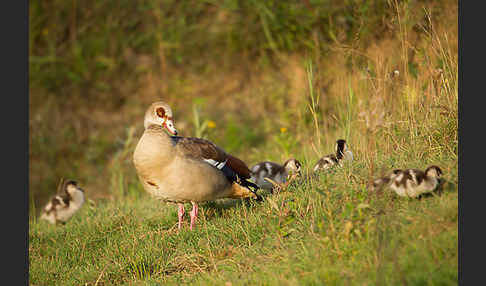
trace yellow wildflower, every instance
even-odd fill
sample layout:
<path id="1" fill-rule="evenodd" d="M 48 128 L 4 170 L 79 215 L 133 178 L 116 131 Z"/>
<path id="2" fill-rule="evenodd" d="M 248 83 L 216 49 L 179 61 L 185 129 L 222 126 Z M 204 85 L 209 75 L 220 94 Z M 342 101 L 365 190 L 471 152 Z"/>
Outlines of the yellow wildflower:
<path id="1" fill-rule="evenodd" d="M 286 133 L 287 132 L 287 128 L 285 127 L 281 127 L 280 130 L 281 133 Z"/>
<path id="2" fill-rule="evenodd" d="M 215 128 L 216 127 L 216 123 L 214 121 L 210 120 L 209 120 L 207 125 L 209 129 L 210 128 Z"/>

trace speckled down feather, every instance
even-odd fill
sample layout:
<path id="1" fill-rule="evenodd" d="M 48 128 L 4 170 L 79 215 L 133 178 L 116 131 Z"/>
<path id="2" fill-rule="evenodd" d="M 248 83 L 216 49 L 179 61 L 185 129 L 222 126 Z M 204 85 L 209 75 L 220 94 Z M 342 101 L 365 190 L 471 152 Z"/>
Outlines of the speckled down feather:
<path id="1" fill-rule="evenodd" d="M 273 162 L 267 161 L 261 162 L 255 165 L 251 169 L 251 175 L 252 181 L 256 183 L 260 188 L 270 190 L 273 188 L 273 184 L 264 179 L 269 178 L 275 182 L 281 184 L 286 182 L 290 174 L 299 174 L 301 169 L 301 163 L 297 160 L 292 158 L 288 160 L 282 165 Z"/>

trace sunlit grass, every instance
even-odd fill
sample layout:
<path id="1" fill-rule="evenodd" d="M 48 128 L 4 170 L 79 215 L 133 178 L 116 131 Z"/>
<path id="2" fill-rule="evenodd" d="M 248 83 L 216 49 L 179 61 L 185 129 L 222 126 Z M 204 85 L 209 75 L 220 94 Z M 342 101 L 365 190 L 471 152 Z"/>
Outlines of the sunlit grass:
<path id="1" fill-rule="evenodd" d="M 239 7 L 261 21 L 241 28 L 241 35 L 249 36 L 256 25 L 263 29 L 255 38 L 237 38 L 230 25 L 214 27 L 205 22 L 198 27 L 194 19 L 187 19 L 193 28 L 210 27 L 214 33 L 231 30 L 226 43 L 234 48 L 223 57 L 235 67 L 225 69 L 209 58 L 199 57 L 198 62 L 206 64 L 196 71 L 186 65 L 188 59 L 177 60 L 184 52 L 207 48 L 188 44 L 183 50 L 176 43 L 192 34 L 178 26 L 164 37 L 157 30 L 169 24 L 158 9 L 158 21 L 140 26 L 157 34 L 158 41 L 154 66 L 144 66 L 142 54 L 137 59 L 137 69 L 145 68 L 151 71 L 148 76 L 140 73 L 140 81 L 128 82 L 115 93 L 100 92 L 100 98 L 120 98 L 107 105 L 91 105 L 79 88 L 69 87 L 75 93 L 64 99 L 60 94 L 31 92 L 30 145 L 29 281 L 33 285 L 178 285 L 184 284 L 237 285 L 457 285 L 458 146 L 457 119 L 458 77 L 456 46 L 457 32 L 444 18 L 433 19 L 434 12 L 404 2 L 384 1 L 391 5 L 386 13 L 367 17 L 371 6 L 363 4 L 361 12 L 339 12 L 349 18 L 335 18 L 344 27 L 350 17 L 357 17 L 348 30 L 351 40 L 345 41 L 337 22 L 327 20 L 332 44 L 323 41 L 319 31 L 310 33 L 313 42 L 300 42 L 300 49 L 292 50 L 290 34 L 277 32 L 279 22 L 292 26 L 290 10 L 276 2 Z M 201 204 L 198 225 L 195 231 L 189 232 L 187 220 L 182 231 L 177 233 L 176 206 L 150 199 L 142 188 L 133 167 L 132 154 L 143 128 L 142 117 L 149 103 L 156 100 L 166 100 L 174 110 L 175 125 L 184 136 L 205 137 L 250 165 L 266 160 L 282 163 L 291 156 L 302 162 L 304 176 L 285 191 L 267 196 L 262 203 L 225 200 Z M 365 187 L 371 179 L 393 168 L 425 168 L 430 164 L 440 165 L 446 182 L 443 194 L 417 200 L 398 198 L 392 192 L 372 193 Z M 88 201 L 66 226 L 56 227 L 37 220 L 36 215 L 49 195 L 54 193 L 59 177 L 76 178 L 85 189 Z M 347 139 L 355 160 L 339 169 L 316 176 L 308 176 L 319 156 L 334 152 L 335 140 Z M 34 18 L 31 36 L 47 46 L 54 44 L 37 37 L 51 38 L 56 33 L 51 26 L 41 29 L 42 18 Z M 83 62 L 84 54 L 73 50 L 75 73 L 71 75 L 73 82 L 81 81 L 92 62 Z M 229 21 L 235 10 L 234 1 L 226 1 L 225 7 L 213 8 L 218 21 Z M 380 28 L 382 16 L 394 36 L 373 37 L 367 27 Z M 174 4 L 174 15 L 185 15 L 185 4 Z M 93 34 L 88 49 L 104 51 L 103 42 L 91 42 Z M 52 79 L 57 73 L 39 75 L 35 84 Z M 197 5 L 187 15 L 200 13 L 209 7 Z M 273 55 L 260 57 L 243 65 L 253 53 Z M 296 29 L 311 26 L 317 14 Z M 45 63 L 36 62 L 32 71 L 39 72 Z M 56 79 L 47 89 L 62 85 L 62 79 Z M 116 75 L 123 74 L 119 65 L 109 71 Z M 96 68 L 110 69 L 108 59 Z M 105 25 L 110 28 L 118 18 L 114 16 Z M 283 14 L 273 12 L 266 5 L 278 8 Z M 85 43 L 81 31 L 77 43 Z M 262 44 L 252 51 L 250 43 Z M 426 22 L 416 19 L 422 12 Z M 242 58 L 232 55 L 236 51 L 242 52 Z M 32 57 L 31 62 L 48 59 Z M 355 23 L 375 23 L 356 27 Z M 414 64 L 408 54 L 415 53 Z M 93 10 L 100 12 L 106 3 Z"/>
<path id="2" fill-rule="evenodd" d="M 229 281 L 235 285 L 255 284 L 262 285 L 321 283 L 340 284 L 348 280 L 351 284 L 415 284 L 426 283 L 451 285 L 457 283 L 457 186 L 449 186 L 442 195 L 421 200 L 398 199 L 390 193 L 377 194 L 368 192 L 359 178 L 360 174 L 367 173 L 357 163 L 353 167 L 355 176 L 349 176 L 346 169 L 293 185 L 286 191 L 266 198 L 264 202 L 247 204 L 229 200 L 201 205 L 200 219 L 195 231 L 188 231 L 188 220 L 181 232 L 177 232 L 176 206 L 153 201 L 147 194 L 138 199 L 126 198 L 122 200 L 87 205 L 64 227 L 55 227 L 41 222 L 31 223 L 29 232 L 30 248 L 30 280 L 33 285 L 42 284 L 95 284 L 98 280 L 105 284 L 132 283 L 146 281 L 168 284 L 188 283 L 222 284 Z M 456 179 L 453 171 L 445 176 L 452 181 Z"/>

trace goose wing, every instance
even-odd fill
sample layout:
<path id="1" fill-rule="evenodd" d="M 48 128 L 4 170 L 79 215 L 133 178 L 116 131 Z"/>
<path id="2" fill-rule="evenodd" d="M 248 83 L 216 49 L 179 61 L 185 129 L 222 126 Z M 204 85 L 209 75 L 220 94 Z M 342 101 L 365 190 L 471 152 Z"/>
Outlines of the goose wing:
<path id="1" fill-rule="evenodd" d="M 242 160 L 232 155 L 227 153 L 222 149 L 210 141 L 200 138 L 187 137 L 171 136 L 173 142 L 176 147 L 176 152 L 178 152 L 184 156 L 204 161 L 222 171 L 230 181 L 235 181 L 236 179 L 235 175 L 243 179 L 249 179 L 251 175 L 249 168 Z"/>

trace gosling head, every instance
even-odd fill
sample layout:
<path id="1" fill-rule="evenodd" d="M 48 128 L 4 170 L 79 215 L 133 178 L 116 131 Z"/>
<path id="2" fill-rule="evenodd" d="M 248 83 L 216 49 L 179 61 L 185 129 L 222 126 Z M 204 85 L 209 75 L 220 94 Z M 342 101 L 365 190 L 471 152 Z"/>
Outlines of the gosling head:
<path id="1" fill-rule="evenodd" d="M 352 157 L 352 154 L 348 149 L 346 140 L 342 139 L 340 139 L 336 141 L 336 157 L 340 160 L 344 158 L 344 159 L 348 159 L 345 157 L 350 156 Z M 351 160 L 353 159 L 351 158 L 350 158 Z M 349 153 L 351 154 L 348 154 Z"/>
<path id="2" fill-rule="evenodd" d="M 402 170 L 400 169 L 394 169 L 390 174 L 389 176 L 391 180 L 392 179 L 394 178 L 402 172 Z"/>
<path id="3" fill-rule="evenodd" d="M 437 166 L 433 165 L 431 166 L 429 166 L 425 171 L 425 175 L 428 177 L 440 178 L 442 174 L 442 170 Z"/>
<path id="4" fill-rule="evenodd" d="M 300 174 L 301 168 L 301 164 L 297 159 L 291 158 L 285 162 L 283 166 L 287 171 L 289 173 L 296 174 Z"/>
<path id="5" fill-rule="evenodd" d="M 64 192 L 65 192 L 71 196 L 72 196 L 76 195 L 74 194 L 80 192 L 84 193 L 84 190 L 81 188 L 77 186 L 77 182 L 73 180 L 68 180 L 64 182 L 63 187 Z"/>

